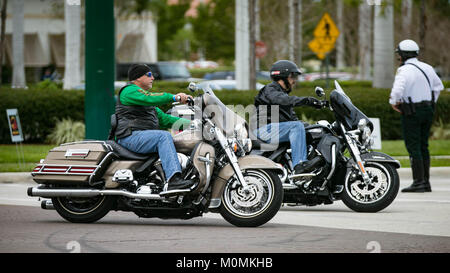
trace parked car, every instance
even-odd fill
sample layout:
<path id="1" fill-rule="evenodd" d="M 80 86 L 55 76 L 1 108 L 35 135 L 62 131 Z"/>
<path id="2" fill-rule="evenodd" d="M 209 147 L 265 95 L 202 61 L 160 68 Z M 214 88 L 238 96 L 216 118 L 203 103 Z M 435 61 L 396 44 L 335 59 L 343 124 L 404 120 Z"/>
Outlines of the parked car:
<path id="1" fill-rule="evenodd" d="M 326 72 L 321 72 L 323 73 L 317 72 L 313 72 L 315 73 L 310 73 L 302 74 L 299 78 L 303 81 L 308 81 L 325 80 L 327 75 L 326 76 Z M 355 77 L 352 73 L 344 72 L 329 72 L 329 78 L 333 80 L 337 80 L 342 81 L 351 80 L 355 79 Z"/>
<path id="2" fill-rule="evenodd" d="M 215 72 L 207 73 L 203 76 L 205 80 L 218 80 L 222 79 L 227 80 L 234 80 L 235 78 L 235 71 L 219 71 Z M 257 74 L 257 80 L 271 80 L 269 71 L 258 71 Z"/>
<path id="3" fill-rule="evenodd" d="M 183 63 L 179 62 L 158 62 L 154 63 L 146 63 L 149 67 L 154 76 L 155 80 L 174 81 L 197 81 L 202 79 L 192 78 L 190 72 Z M 132 63 L 124 63 L 116 65 L 116 80 L 128 80 L 128 70 Z"/>
<path id="4" fill-rule="evenodd" d="M 203 81 L 198 83 L 197 85 L 200 89 L 208 85 L 210 86 L 212 90 L 236 90 L 236 81 L 234 80 L 209 80 L 207 81 Z M 265 86 L 257 81 L 255 89 L 259 90 Z"/>

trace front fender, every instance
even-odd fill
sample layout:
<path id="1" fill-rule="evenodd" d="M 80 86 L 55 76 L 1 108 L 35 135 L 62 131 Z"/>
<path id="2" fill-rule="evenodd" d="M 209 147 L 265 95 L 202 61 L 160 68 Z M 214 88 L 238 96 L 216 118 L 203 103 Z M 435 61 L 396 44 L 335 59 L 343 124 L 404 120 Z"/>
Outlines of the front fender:
<path id="1" fill-rule="evenodd" d="M 379 152 L 369 152 L 367 153 L 363 153 L 360 155 L 363 162 L 374 162 L 385 163 L 389 163 L 393 164 L 396 168 L 400 168 L 401 166 L 400 162 L 392 157 L 386 154 Z M 350 165 L 354 163 L 353 159 L 349 161 Z"/>
<path id="2" fill-rule="evenodd" d="M 211 200 L 209 208 L 213 209 L 220 207 L 222 195 L 226 184 L 229 179 L 234 175 L 234 171 L 231 165 L 227 164 L 226 166 L 221 169 L 218 175 L 213 182 Z M 261 156 L 255 155 L 248 155 L 238 159 L 238 164 L 242 172 L 243 170 L 250 169 L 271 169 L 283 174 L 283 167 L 269 159 Z"/>

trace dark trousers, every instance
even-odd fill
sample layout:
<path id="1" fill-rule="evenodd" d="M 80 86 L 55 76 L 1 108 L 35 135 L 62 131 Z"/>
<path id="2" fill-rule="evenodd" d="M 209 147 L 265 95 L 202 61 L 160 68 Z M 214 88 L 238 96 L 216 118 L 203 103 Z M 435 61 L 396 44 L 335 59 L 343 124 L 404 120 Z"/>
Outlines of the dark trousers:
<path id="1" fill-rule="evenodd" d="M 430 157 L 428 147 L 428 141 L 434 113 L 432 106 L 421 106 L 416 108 L 416 112 L 413 114 L 407 116 L 402 114 L 401 122 L 402 120 L 403 135 L 406 147 L 410 157 L 416 160 L 429 160 Z"/>

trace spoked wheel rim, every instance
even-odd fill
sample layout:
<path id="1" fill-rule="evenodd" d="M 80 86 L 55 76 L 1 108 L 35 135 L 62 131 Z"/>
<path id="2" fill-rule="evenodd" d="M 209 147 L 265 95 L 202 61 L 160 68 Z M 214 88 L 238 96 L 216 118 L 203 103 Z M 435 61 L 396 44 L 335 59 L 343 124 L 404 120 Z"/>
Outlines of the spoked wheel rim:
<path id="1" fill-rule="evenodd" d="M 388 192 L 390 188 L 392 183 L 392 179 L 388 171 L 385 167 L 380 164 L 375 163 L 371 163 L 366 165 L 365 169 L 372 181 L 367 184 L 364 181 L 361 176 L 357 176 L 356 179 L 351 179 L 352 171 L 347 175 L 345 181 L 345 190 L 347 191 L 350 198 L 355 201 L 362 204 L 371 204 L 376 202 L 384 198 Z"/>
<path id="2" fill-rule="evenodd" d="M 245 193 L 240 185 L 232 189 L 233 182 L 228 183 L 224 191 L 224 203 L 227 209 L 233 214 L 242 218 L 247 218 L 254 217 L 264 212 L 270 205 L 273 199 L 274 191 L 274 186 L 272 180 L 266 173 L 254 171 L 248 171 L 242 174 L 249 186 L 249 190 Z"/>
<path id="3" fill-rule="evenodd" d="M 57 199 L 62 208 L 63 208 L 67 211 L 73 214 L 81 215 L 88 214 L 96 210 L 105 200 L 106 196 L 97 196 L 93 197 L 86 198 L 66 197 L 58 197 Z"/>

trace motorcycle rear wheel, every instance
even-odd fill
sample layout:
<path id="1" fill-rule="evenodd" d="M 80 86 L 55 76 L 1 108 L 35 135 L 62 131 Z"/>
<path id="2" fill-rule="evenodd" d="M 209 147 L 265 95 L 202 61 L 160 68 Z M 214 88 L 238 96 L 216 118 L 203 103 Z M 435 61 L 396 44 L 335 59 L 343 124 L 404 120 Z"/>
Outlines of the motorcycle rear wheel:
<path id="1" fill-rule="evenodd" d="M 225 220 L 234 225 L 240 227 L 256 227 L 265 224 L 276 215 L 281 206 L 283 198 L 283 190 L 281 181 L 278 175 L 274 172 L 270 170 L 246 170 L 243 174 L 244 178 L 250 186 L 250 192 L 244 193 L 240 185 L 234 188 L 233 187 L 236 178 L 230 178 L 225 187 L 222 199 L 222 203 L 220 209 L 220 213 Z"/>
<path id="2" fill-rule="evenodd" d="M 357 212 L 377 212 L 382 210 L 391 204 L 398 194 L 400 182 L 398 173 L 395 167 L 391 164 L 387 163 L 367 162 L 365 165 L 366 172 L 372 177 L 372 184 L 366 185 L 360 176 L 355 179 L 351 178 L 352 174 L 351 172 L 347 173 L 344 183 L 344 189 L 341 195 L 342 200 L 347 207 Z"/>
<path id="3" fill-rule="evenodd" d="M 56 197 L 52 198 L 52 202 L 55 209 L 59 215 L 68 221 L 74 223 L 92 223 L 97 221 L 102 218 L 112 209 L 115 202 L 115 197 L 111 196 L 97 196 L 95 197 L 84 198 L 64 197 Z"/>

